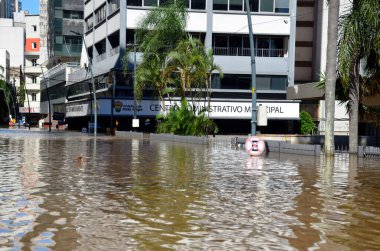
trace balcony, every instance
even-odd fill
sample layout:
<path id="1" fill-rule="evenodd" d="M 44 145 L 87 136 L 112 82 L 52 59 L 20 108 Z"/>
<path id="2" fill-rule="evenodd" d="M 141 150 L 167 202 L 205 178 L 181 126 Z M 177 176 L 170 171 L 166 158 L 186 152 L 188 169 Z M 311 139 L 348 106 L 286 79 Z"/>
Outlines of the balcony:
<path id="1" fill-rule="evenodd" d="M 213 49 L 214 55 L 231 56 L 251 56 L 251 52 L 250 48 L 232 47 L 214 47 Z M 285 49 L 268 49 L 256 48 L 255 51 L 255 56 L 258 57 L 287 57 L 287 50 Z"/>
<path id="2" fill-rule="evenodd" d="M 39 92 L 40 88 L 40 84 L 38 83 L 27 83 L 26 82 L 25 87 L 28 91 L 34 91 L 38 90 Z"/>
<path id="3" fill-rule="evenodd" d="M 117 54 L 119 54 L 120 47 L 118 46 L 116 47 L 111 49 L 110 51 L 110 55 L 111 57 Z"/>
<path id="4" fill-rule="evenodd" d="M 96 57 L 96 61 L 99 62 L 100 62 L 106 59 L 106 53 L 105 52 L 97 56 Z"/>
<path id="5" fill-rule="evenodd" d="M 25 69 L 25 74 L 32 74 L 37 76 L 43 73 L 42 72 L 42 71 L 40 66 L 26 66 Z"/>

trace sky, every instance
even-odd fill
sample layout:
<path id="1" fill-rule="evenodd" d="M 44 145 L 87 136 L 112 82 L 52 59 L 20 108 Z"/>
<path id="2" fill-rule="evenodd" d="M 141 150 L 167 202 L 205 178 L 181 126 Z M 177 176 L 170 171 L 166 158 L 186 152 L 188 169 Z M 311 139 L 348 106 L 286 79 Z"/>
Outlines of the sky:
<path id="1" fill-rule="evenodd" d="M 28 10 L 30 14 L 39 14 L 39 0 L 22 0 L 22 10 Z"/>

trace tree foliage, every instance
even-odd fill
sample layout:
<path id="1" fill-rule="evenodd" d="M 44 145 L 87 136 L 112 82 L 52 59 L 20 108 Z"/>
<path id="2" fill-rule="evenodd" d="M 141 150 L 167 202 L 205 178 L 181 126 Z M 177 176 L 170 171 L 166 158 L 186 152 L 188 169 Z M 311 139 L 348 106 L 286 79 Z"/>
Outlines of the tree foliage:
<path id="1" fill-rule="evenodd" d="M 304 135 L 312 134 L 316 126 L 311 116 L 308 112 L 304 111 L 301 111 L 300 114 L 300 132 L 303 136 Z"/>
<path id="2" fill-rule="evenodd" d="M 353 5 L 351 10 L 341 18 L 338 52 L 338 73 L 341 80 L 343 89 L 348 97 L 348 105 L 350 129 L 349 130 L 350 139 L 349 145 L 351 153 L 356 153 L 358 144 L 359 103 L 363 93 L 368 95 L 372 84 L 378 84 L 378 80 L 374 80 L 379 77 L 380 57 L 380 2 L 377 0 L 354 0 Z M 365 62 L 365 76 L 360 76 L 362 62 Z"/>
<path id="3" fill-rule="evenodd" d="M 183 99 L 180 106 L 176 104 L 170 108 L 169 112 L 165 115 L 158 115 L 157 118 L 162 121 L 157 128 L 157 133 L 170 133 L 178 135 L 193 136 L 201 136 L 210 134 L 214 134 L 218 132 L 218 128 L 214 122 L 205 115 L 205 110 L 200 111 L 199 114 L 195 115 L 191 105 L 189 105 L 186 99 Z"/>

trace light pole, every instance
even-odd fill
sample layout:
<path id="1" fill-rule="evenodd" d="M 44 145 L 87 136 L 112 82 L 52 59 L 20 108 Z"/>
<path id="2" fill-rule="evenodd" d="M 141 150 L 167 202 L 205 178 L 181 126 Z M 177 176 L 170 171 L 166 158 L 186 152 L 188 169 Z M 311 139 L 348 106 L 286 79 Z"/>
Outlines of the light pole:
<path id="1" fill-rule="evenodd" d="M 245 4 L 246 6 L 248 23 L 249 37 L 250 44 L 251 58 L 251 72 L 252 92 L 252 107 L 251 128 L 251 134 L 252 136 L 256 136 L 257 115 L 256 102 L 257 104 L 256 83 L 256 74 L 255 57 L 254 44 L 252 28 L 252 23 L 250 9 L 249 0 L 245 0 Z"/>
<path id="2" fill-rule="evenodd" d="M 96 138 L 97 132 L 97 104 L 96 95 L 96 91 L 93 74 L 92 65 L 92 61 L 89 56 L 87 50 L 87 48 L 84 35 L 77 32 L 71 30 L 72 33 L 82 37 L 83 42 L 85 47 L 87 57 L 89 66 L 88 66 L 90 71 L 92 88 L 93 92 L 93 98 L 94 114 L 93 112 L 94 118 L 94 135 Z"/>
<path id="3" fill-rule="evenodd" d="M 136 34 L 134 34 L 134 42 L 133 44 L 129 43 L 128 42 L 127 47 L 133 47 L 134 49 L 134 65 L 133 82 L 133 93 L 134 101 L 133 116 L 134 121 L 137 117 L 137 112 L 136 108 L 137 104 L 135 91 L 136 83 L 136 66 L 137 62 L 136 57 L 136 50 L 137 46 L 136 41 Z"/>
<path id="4" fill-rule="evenodd" d="M 48 84 L 45 83 L 45 87 L 47 95 L 48 101 L 48 105 L 49 127 L 49 132 L 51 132 L 51 107 L 49 91 L 48 86 L 50 86 L 50 79 L 48 75 L 47 81 L 48 79 Z M 40 65 L 43 77 L 45 80 L 45 77 L 42 65 Z"/>

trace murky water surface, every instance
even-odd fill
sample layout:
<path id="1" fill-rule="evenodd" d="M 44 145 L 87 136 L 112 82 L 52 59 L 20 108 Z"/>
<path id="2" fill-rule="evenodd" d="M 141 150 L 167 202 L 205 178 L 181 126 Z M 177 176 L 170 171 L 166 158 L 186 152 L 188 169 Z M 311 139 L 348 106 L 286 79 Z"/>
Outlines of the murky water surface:
<path id="1" fill-rule="evenodd" d="M 380 166 L 377 159 L 355 160 L 343 155 L 337 156 L 334 163 L 326 163 L 324 159 L 307 157 L 273 154 L 260 158 L 248 158 L 246 153 L 223 144 L 210 146 L 188 145 L 123 138 L 98 137 L 96 144 L 92 138 L 85 135 L 73 133 L 33 133 L 0 130 L 0 250 L 327 250 L 380 250 Z"/>

